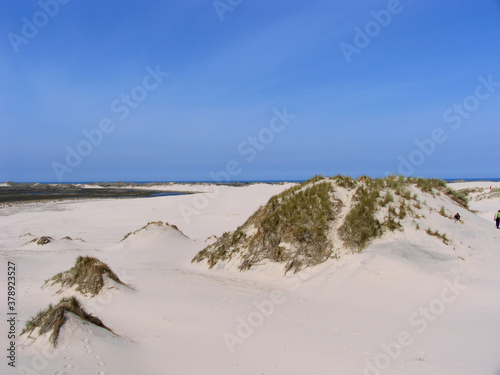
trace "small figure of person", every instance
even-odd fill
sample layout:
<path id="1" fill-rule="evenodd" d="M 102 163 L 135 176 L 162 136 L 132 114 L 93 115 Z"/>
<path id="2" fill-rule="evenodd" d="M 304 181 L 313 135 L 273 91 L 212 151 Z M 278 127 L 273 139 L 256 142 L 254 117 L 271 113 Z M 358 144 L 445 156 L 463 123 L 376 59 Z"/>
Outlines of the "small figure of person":
<path id="1" fill-rule="evenodd" d="M 496 223 L 496 228 L 499 229 L 500 223 L 500 210 L 497 210 L 499 211 L 495 213 L 494 221 L 495 219 Z"/>
<path id="2" fill-rule="evenodd" d="M 461 221 L 461 217 L 459 213 L 456 213 L 454 217 L 454 218 L 456 222 Z"/>

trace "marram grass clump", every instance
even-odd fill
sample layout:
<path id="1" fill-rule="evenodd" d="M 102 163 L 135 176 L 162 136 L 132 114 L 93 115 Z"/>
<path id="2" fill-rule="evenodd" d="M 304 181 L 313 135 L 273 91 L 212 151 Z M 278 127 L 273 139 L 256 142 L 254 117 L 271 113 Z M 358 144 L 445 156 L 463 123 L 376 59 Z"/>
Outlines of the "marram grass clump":
<path id="1" fill-rule="evenodd" d="M 363 186 L 359 187 L 356 192 L 353 199 L 355 203 L 350 211 L 347 215 L 344 223 L 339 229 L 340 237 L 347 247 L 360 251 L 373 239 L 382 235 L 382 225 L 375 215 L 378 209 L 378 203 L 377 201 L 380 196 L 380 189 L 377 189 L 374 184 L 368 182 Z"/>
<path id="2" fill-rule="evenodd" d="M 103 328 L 113 333 L 112 330 L 105 326 L 100 319 L 86 312 L 75 297 L 61 299 L 58 304 L 54 306 L 50 305 L 46 310 L 40 311 L 37 315 L 27 322 L 25 327 L 21 334 L 22 335 L 27 334 L 29 338 L 34 332 L 38 337 L 50 332 L 51 332 L 49 339 L 55 348 L 57 345 L 61 329 L 66 322 L 68 313 L 72 313 L 83 321 Z M 38 330 L 37 333 L 33 331 Z"/>
<path id="3" fill-rule="evenodd" d="M 45 282 L 45 286 L 55 286 L 56 284 L 60 284 L 62 288 L 68 288 L 75 287 L 75 290 L 85 295 L 89 295 L 94 296 L 100 293 L 104 285 L 105 277 L 110 279 L 121 285 L 125 285 L 113 271 L 107 265 L 96 258 L 87 256 L 83 257 L 78 257 L 74 266 L 66 272 L 60 273 Z"/>
<path id="4" fill-rule="evenodd" d="M 272 261 L 286 263 L 286 270 L 298 271 L 305 267 L 321 263 L 331 255 L 331 245 L 327 239 L 329 221 L 333 220 L 337 207 L 331 198 L 334 186 L 319 175 L 307 181 L 271 198 L 267 204 L 259 209 L 245 224 L 233 233 L 226 233 L 218 241 L 201 252 L 192 260 L 196 262 L 207 261 L 209 267 L 215 266 L 218 262 L 230 259 L 244 247 L 249 250 L 242 255 L 242 261 L 239 266 L 240 270 L 246 270 L 267 259 Z M 254 228 L 253 233 L 249 234 L 242 229 Z"/>

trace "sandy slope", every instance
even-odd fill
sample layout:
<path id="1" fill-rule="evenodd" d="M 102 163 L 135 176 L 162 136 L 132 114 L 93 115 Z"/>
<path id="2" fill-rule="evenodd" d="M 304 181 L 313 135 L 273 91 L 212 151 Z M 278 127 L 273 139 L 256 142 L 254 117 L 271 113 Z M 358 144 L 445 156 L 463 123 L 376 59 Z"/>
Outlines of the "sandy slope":
<path id="1" fill-rule="evenodd" d="M 470 205 L 481 213 L 462 212 L 464 225 L 429 215 L 430 225 L 443 226 L 455 245 L 446 246 L 438 239 L 416 230 L 401 238 L 397 234 L 384 237 L 359 254 L 348 255 L 294 275 L 282 276 L 282 267 L 270 264 L 245 273 L 228 270 L 209 270 L 189 262 L 205 245 L 208 237 L 236 229 L 263 203 L 290 185 L 253 185 L 239 188 L 223 187 L 205 194 L 141 199 L 58 202 L 7 208 L 0 210 L 1 291 L 6 296 L 6 261 L 14 261 L 18 269 L 17 303 L 19 314 L 18 332 L 35 312 L 60 299 L 55 290 L 41 288 L 44 280 L 71 267 L 78 255 L 92 255 L 107 263 L 134 290 L 112 289 L 95 298 L 80 298 L 86 307 L 117 333 L 119 338 L 101 329 L 81 324 L 72 317 L 63 329 L 61 343 L 56 352 L 49 352 L 47 342 L 18 339 L 17 365 L 28 374 L 424 374 L 499 374 L 498 341 L 500 334 L 500 232 L 493 227 L 492 215 L 499 205 L 497 200 L 481 200 Z M 163 221 L 177 226 L 186 236 L 162 226 L 151 226 L 121 241 L 126 234 L 136 231 L 152 221 Z M 25 243 L 44 234 L 56 240 L 42 247 Z M 18 374 L 8 368 L 3 359 L 1 374 Z M 2 302 L 0 320 L 6 321 L 6 305 Z M 1 342 L 6 344 L 6 325 L 2 323 Z M 61 240 L 66 236 L 84 241 Z"/>

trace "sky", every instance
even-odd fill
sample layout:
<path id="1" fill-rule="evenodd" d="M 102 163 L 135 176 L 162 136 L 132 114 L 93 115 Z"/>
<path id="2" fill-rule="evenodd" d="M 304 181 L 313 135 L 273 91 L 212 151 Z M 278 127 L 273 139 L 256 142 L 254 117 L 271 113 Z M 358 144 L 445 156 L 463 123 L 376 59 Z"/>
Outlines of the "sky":
<path id="1" fill-rule="evenodd" d="M 193 181 L 304 180 L 318 174 L 380 177 L 391 174 L 446 178 L 500 178 L 500 0 L 406 1 L 259 0 L 97 1 L 58 0 L 22 1 L 6 0 L 0 6 L 0 181 L 33 182 L 125 181 Z"/>

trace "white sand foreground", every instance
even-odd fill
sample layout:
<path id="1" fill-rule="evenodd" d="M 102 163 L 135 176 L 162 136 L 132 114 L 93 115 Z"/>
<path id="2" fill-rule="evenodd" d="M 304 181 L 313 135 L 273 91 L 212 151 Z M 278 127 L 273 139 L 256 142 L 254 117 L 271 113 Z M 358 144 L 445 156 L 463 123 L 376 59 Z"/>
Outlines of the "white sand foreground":
<path id="1" fill-rule="evenodd" d="M 16 265 L 17 334 L 32 316 L 61 298 L 54 289 L 42 289 L 45 280 L 72 267 L 78 255 L 94 256 L 107 263 L 134 290 L 112 289 L 95 298 L 77 296 L 88 311 L 97 316 L 119 336 L 70 318 L 63 328 L 59 345 L 54 351 L 46 341 L 17 338 L 16 369 L 7 365 L 9 360 L 2 356 L 1 374 L 294 374 L 376 375 L 383 374 L 427 375 L 432 374 L 475 375 L 500 375 L 499 343 L 500 328 L 500 233 L 494 226 L 493 215 L 500 207 L 499 198 L 472 201 L 470 206 L 477 214 L 461 209 L 464 224 L 449 222 L 446 232 L 452 243 L 449 247 L 421 230 L 403 242 L 397 235 L 384 237 L 363 251 L 284 277 L 282 267 L 270 263 L 244 273 L 229 269 L 208 270 L 202 265 L 189 263 L 195 254 L 207 245 L 206 238 L 235 229 L 272 196 L 291 186 L 258 184 L 244 187 L 218 187 L 205 194 L 149 198 L 50 202 L 2 208 L 0 212 L 0 299 L 0 339 L 3 354 L 8 350 L 7 269 L 8 261 Z M 123 237 L 154 221 L 163 221 L 177 226 L 188 238 L 163 227 L 151 226 L 130 236 L 122 242 Z M 43 246 L 28 242 L 41 236 L 51 236 L 55 241 Z M 484 183 L 462 183 L 451 186 L 458 189 L 480 185 Z M 500 183 L 486 183 L 499 188 Z M 451 212 L 457 207 L 446 206 Z"/>

